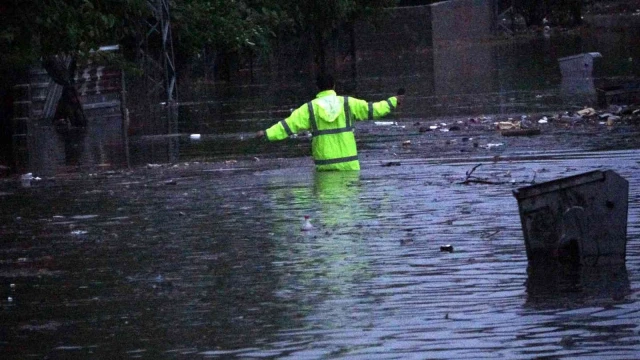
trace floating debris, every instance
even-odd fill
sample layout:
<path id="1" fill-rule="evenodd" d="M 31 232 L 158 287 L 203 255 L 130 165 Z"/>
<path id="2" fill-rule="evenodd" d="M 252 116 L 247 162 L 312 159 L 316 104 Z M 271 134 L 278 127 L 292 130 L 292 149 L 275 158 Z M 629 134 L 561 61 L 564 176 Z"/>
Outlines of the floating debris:
<path id="1" fill-rule="evenodd" d="M 401 163 L 397 161 L 392 161 L 384 163 L 380 166 L 386 167 L 397 166 L 401 166 Z"/>
<path id="2" fill-rule="evenodd" d="M 440 246 L 440 251 L 443 252 L 447 252 L 452 253 L 454 250 L 453 246 L 448 244 L 446 245 Z"/>
<path id="3" fill-rule="evenodd" d="M 405 245 L 410 245 L 414 243 L 414 240 L 412 239 L 401 239 L 400 242 L 400 244 L 404 246 Z"/>
<path id="4" fill-rule="evenodd" d="M 309 231 L 313 229 L 315 227 L 311 224 L 310 220 L 310 216 L 305 214 L 303 224 L 301 228 L 301 231 Z"/>

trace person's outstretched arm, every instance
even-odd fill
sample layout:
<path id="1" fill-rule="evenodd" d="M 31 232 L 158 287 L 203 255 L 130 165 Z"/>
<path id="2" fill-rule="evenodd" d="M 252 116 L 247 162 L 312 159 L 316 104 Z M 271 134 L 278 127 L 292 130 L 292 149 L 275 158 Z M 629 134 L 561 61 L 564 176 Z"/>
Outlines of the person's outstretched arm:
<path id="1" fill-rule="evenodd" d="M 404 96 L 405 90 L 402 88 L 398 90 L 398 95 L 389 98 L 378 102 L 369 102 L 355 98 L 349 98 L 349 104 L 354 117 L 358 120 L 372 120 L 382 118 L 388 115 L 398 108 L 401 104 Z"/>
<path id="2" fill-rule="evenodd" d="M 267 131 L 261 130 L 255 135 L 258 138 L 266 137 L 270 141 L 274 141 L 286 139 L 286 138 L 298 133 L 298 132 L 310 129 L 308 108 L 306 104 L 297 109 L 287 118 L 275 124 L 266 130 Z"/>

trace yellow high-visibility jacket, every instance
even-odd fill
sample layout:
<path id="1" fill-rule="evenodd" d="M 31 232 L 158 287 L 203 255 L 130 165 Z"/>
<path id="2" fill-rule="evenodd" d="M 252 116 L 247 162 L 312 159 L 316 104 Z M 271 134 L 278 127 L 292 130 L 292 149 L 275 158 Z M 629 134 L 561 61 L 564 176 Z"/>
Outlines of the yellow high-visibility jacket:
<path id="1" fill-rule="evenodd" d="M 301 131 L 310 130 L 312 134 L 312 154 L 317 170 L 360 170 L 355 137 L 353 131 L 356 120 L 369 120 L 381 118 L 391 113 L 397 107 L 397 98 L 393 97 L 377 102 L 368 102 L 356 98 L 344 96 L 338 96 L 334 90 L 326 90 L 317 94 L 315 99 L 299 107 L 287 118 L 275 124 L 266 130 L 266 136 L 269 141 L 281 140 Z"/>

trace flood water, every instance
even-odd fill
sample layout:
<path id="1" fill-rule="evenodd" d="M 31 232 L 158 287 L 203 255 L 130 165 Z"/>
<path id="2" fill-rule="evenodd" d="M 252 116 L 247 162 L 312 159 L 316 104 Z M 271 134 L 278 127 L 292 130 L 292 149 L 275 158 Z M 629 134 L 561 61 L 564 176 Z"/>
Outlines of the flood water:
<path id="1" fill-rule="evenodd" d="M 517 159 L 508 162 L 405 159 L 401 166 L 382 167 L 375 161 L 364 161 L 361 173 L 315 173 L 308 167 L 242 169 L 186 166 L 142 168 L 131 172 L 113 172 L 43 179 L 29 188 L 5 187 L 2 193 L 0 287 L 2 321 L 0 343 L 4 359 L 135 358 L 284 358 L 299 359 L 516 358 L 563 357 L 603 359 L 634 359 L 640 352 L 640 229 L 639 154 L 637 150 L 546 154 L 546 160 Z M 535 179 L 539 182 L 602 169 L 613 169 L 630 182 L 626 266 L 529 273 L 517 202 L 511 191 Z M 474 175 L 504 181 L 503 185 L 460 184 L 468 170 L 482 162 Z M 304 215 L 310 215 L 314 230 L 300 231 Z M 440 252 L 442 245 L 453 245 L 454 252 Z"/>
<path id="2" fill-rule="evenodd" d="M 153 165 L 167 160 L 167 143 L 130 138 L 133 169 L 56 174 L 54 166 L 28 189 L 9 181 L 0 182 L 0 351 L 2 359 L 124 359 L 128 358 L 225 359 L 350 359 L 553 358 L 638 359 L 640 352 L 640 161 L 637 126 L 587 132 L 569 129 L 558 136 L 545 130 L 538 138 L 506 140 L 492 131 L 471 133 L 482 145 L 500 140 L 510 153 L 509 161 L 493 161 L 494 153 L 478 148 L 476 153 L 412 153 L 400 147 L 403 140 L 447 145 L 462 140 L 444 133 L 422 135 L 408 125 L 418 121 L 441 121 L 440 117 L 544 113 L 584 106 L 584 92 L 565 94 L 557 58 L 594 50 L 602 53 L 602 66 L 593 80 L 615 80 L 638 75 L 638 37 L 603 32 L 589 37 L 537 38 L 530 41 L 445 49 L 385 63 L 400 75 L 363 66 L 355 95 L 374 100 L 392 94 L 398 86 L 408 87 L 406 103 L 397 120 L 407 128 L 394 127 L 381 135 L 364 126 L 358 128 L 363 170 L 358 173 L 315 173 L 308 158 L 308 141 L 276 145 L 244 141 L 252 132 L 276 122 L 314 93 L 299 91 L 305 84 L 283 89 L 260 84 L 225 91 L 233 95 L 220 99 L 205 94 L 182 105 L 180 162 L 175 165 Z M 515 188 L 591 171 L 613 169 L 630 182 L 626 264 L 621 267 L 562 269 L 529 272 Z M 461 184 L 468 171 L 480 163 L 474 174 L 500 184 Z M 393 157 L 403 151 L 402 166 L 379 166 Z M 226 166 L 193 161 L 239 159 Z M 300 231 L 305 214 L 310 216 L 314 230 Z M 202 133 L 202 142 L 188 141 L 189 133 Z M 241 159 L 262 158 L 245 166 Z M 440 251 L 444 245 L 452 245 L 453 252 Z M 266 158 L 289 158 L 269 163 Z"/>

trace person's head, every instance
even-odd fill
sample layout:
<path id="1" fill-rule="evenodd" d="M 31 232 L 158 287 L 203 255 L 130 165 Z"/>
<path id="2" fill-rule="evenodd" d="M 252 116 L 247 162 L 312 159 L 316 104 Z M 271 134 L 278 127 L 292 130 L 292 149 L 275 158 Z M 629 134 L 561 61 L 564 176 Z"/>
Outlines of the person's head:
<path id="1" fill-rule="evenodd" d="M 322 91 L 327 90 L 331 90 L 335 89 L 335 82 L 333 76 L 329 74 L 323 73 L 322 73 L 317 76 L 316 83 L 318 89 Z"/>

